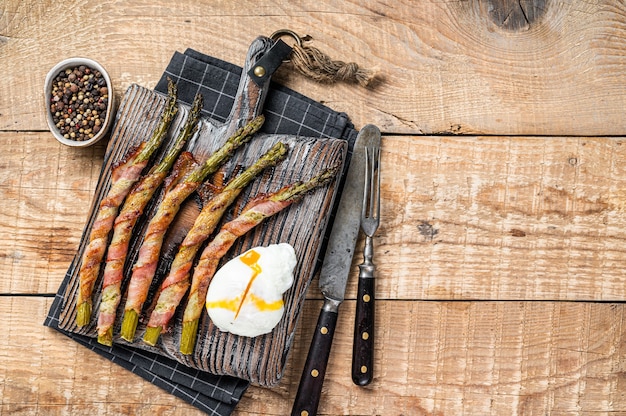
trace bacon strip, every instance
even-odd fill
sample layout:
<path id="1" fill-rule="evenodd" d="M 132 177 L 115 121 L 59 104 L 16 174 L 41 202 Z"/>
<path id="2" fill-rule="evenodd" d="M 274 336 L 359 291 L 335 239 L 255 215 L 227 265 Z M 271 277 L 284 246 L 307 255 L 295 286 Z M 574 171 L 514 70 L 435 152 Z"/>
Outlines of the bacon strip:
<path id="1" fill-rule="evenodd" d="M 98 329 L 99 339 L 106 333 L 113 323 L 115 317 L 120 295 L 120 288 L 123 277 L 123 270 L 133 229 L 138 219 L 142 214 L 146 204 L 166 175 L 162 173 L 147 176 L 133 188 L 114 224 L 114 232 L 107 253 L 107 258 L 104 272 L 102 294 L 98 319 Z"/>
<path id="2" fill-rule="evenodd" d="M 133 308 L 133 305 L 140 309 L 147 296 L 151 280 L 150 272 L 155 273 L 158 261 L 158 250 L 155 256 L 150 251 L 155 244 L 161 244 L 165 234 L 164 226 L 161 221 L 155 221 L 156 217 L 164 214 L 157 212 L 149 225 L 140 248 L 139 258 L 155 257 L 156 258 L 149 267 L 144 267 L 142 263 L 136 262 L 134 266 L 127 291 L 127 296 L 124 319 L 128 318 L 127 317 L 128 308 Z M 170 175 L 166 180 L 166 189 L 164 198 L 159 207 L 166 207 L 166 199 L 171 198 L 174 194 L 174 190 L 183 182 L 185 177 L 198 166 L 190 152 L 183 152 L 177 161 Z M 122 338 L 124 338 L 124 325 L 121 332 Z"/>
<path id="3" fill-rule="evenodd" d="M 92 304 L 91 296 L 95 282 L 100 270 L 100 265 L 106 250 L 108 235 L 113 225 L 119 207 L 133 185 L 135 181 L 134 176 L 139 176 L 147 164 L 147 161 L 140 163 L 134 163 L 134 156 L 140 152 L 143 146 L 139 146 L 125 163 L 121 163 L 113 169 L 112 176 L 113 183 L 106 197 L 102 198 L 89 238 L 89 242 L 83 254 L 79 276 L 80 289 L 78 294 L 77 305 Z M 81 315 L 77 315 L 77 325 L 82 326 L 89 322 L 91 311 L 91 306 L 86 321 L 78 319 Z"/>

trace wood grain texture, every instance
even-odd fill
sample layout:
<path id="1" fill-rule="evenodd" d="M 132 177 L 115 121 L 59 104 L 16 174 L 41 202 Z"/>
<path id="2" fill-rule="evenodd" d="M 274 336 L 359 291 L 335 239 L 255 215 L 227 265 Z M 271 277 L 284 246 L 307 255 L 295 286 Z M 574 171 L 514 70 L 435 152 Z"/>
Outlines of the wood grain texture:
<path id="1" fill-rule="evenodd" d="M 383 140 L 382 221 L 377 235 L 376 254 L 378 270 L 377 294 L 384 299 L 405 299 L 622 300 L 626 298 L 624 280 L 623 231 L 626 226 L 626 171 L 618 162 L 626 156 L 623 138 L 556 137 L 548 139 L 532 137 L 425 137 L 385 136 Z M 1 260 L 4 268 L 14 278 L 0 281 L 2 293 L 54 293 L 78 245 L 97 178 L 102 148 L 75 150 L 61 147 L 45 133 L 0 133 L 0 145 L 9 173 L 0 186 L 1 227 L 4 235 L 11 236 L 0 243 Z M 353 300 L 356 293 L 357 254 L 346 295 Z M 47 240 L 35 239 L 34 235 L 45 235 Z M 34 157 L 37 163 L 23 164 Z M 64 172 L 55 177 L 47 172 Z M 311 290 L 309 297 L 320 297 Z"/>
<path id="2" fill-rule="evenodd" d="M 346 302 L 342 307 L 320 408 L 322 414 L 397 415 L 525 415 L 626 414 L 624 368 L 624 197 L 624 154 L 626 87 L 626 15 L 622 1 L 559 2 L 534 0 L 438 1 L 242 1 L 238 2 L 138 0 L 65 1 L 7 0 L 0 4 L 0 229 L 0 315 L 4 336 L 0 338 L 0 415 L 80 414 L 199 415 L 199 411 L 41 324 L 56 291 L 78 247 L 105 153 L 105 142 L 88 149 L 70 149 L 57 144 L 46 130 L 42 87 L 46 71 L 65 57 L 81 55 L 96 59 L 110 71 L 118 99 L 132 83 L 153 89 L 174 52 L 191 48 L 241 66 L 251 40 L 285 27 L 314 36 L 312 44 L 334 57 L 376 69 L 385 81 L 372 91 L 349 85 L 319 85 L 283 66 L 273 80 L 350 115 L 357 128 L 372 122 L 383 130 L 383 221 L 376 240 L 378 314 L 374 382 L 366 388 L 355 387 L 349 378 L 358 257 L 354 261 Z M 321 302 L 313 280 L 281 383 L 273 389 L 250 387 L 234 415 L 285 415 L 290 411 Z"/>
<path id="3" fill-rule="evenodd" d="M 619 161 L 626 157 L 622 138 L 572 138 L 440 137 L 387 137 L 383 141 L 382 217 L 376 248 L 380 296 L 397 299 L 520 299 L 621 300 L 625 299 L 623 269 L 626 177 Z"/>
<path id="4" fill-rule="evenodd" d="M 492 21 L 498 26 L 505 29 L 513 31 L 524 30 L 528 30 L 542 18 L 548 7 L 548 2 L 544 0 L 492 0 L 487 2 L 487 8 L 488 14 Z"/>
<path id="5" fill-rule="evenodd" d="M 91 202 L 102 163 L 104 144 L 84 149 L 71 149 L 56 142 L 49 132 L 1 132 L 0 137 L 0 150 L 3 154 L 2 163 L 3 176 L 0 180 L 0 230 L 3 236 L 0 245 L 0 262 L 3 273 L 12 278 L 0 280 L 0 293 L 24 294 L 29 293 L 55 293 L 78 246 Z"/>
<path id="6" fill-rule="evenodd" d="M 319 411 L 321 415 L 358 414 L 403 415 L 410 409 L 420 415 L 466 414 L 498 415 L 619 413 L 626 411 L 626 401 L 621 393 L 624 387 L 623 369 L 625 308 L 622 304 L 527 302 L 434 302 L 382 301 L 378 303 L 377 325 L 380 329 L 375 351 L 376 376 L 370 386 L 362 388 L 352 384 L 349 367 L 351 347 L 354 300 L 342 306 Z M 1 414 L 73 414 L 91 411 L 96 414 L 143 414 L 194 415 L 200 412 L 58 333 L 41 325 L 51 300 L 37 297 L 0 297 L 0 320 L 8 323 L 8 331 L 0 341 L 1 358 L 4 364 L 0 370 Z M 283 415 L 289 413 L 310 339 L 310 331 L 299 329 L 283 382 L 273 389 L 251 387 L 233 415 Z M 313 326 L 322 302 L 306 301 L 301 328 Z M 409 336 L 399 339 L 396 333 L 409 330 Z M 24 354 L 24 345 L 30 345 L 29 354 Z"/>
<path id="7" fill-rule="evenodd" d="M 83 54 L 99 61 L 110 71 L 118 97 L 133 82 L 152 89 L 173 53 L 189 47 L 242 66 L 248 43 L 259 35 L 268 35 L 283 27 L 314 36 L 313 44 L 335 58 L 376 69 L 385 80 L 378 89 L 368 90 L 349 85 L 321 86 L 283 67 L 276 78 L 296 90 L 351 115 L 357 127 L 372 122 L 388 133 L 418 133 L 557 135 L 622 135 L 626 124 L 621 112 L 626 103 L 626 75 L 620 69 L 626 65 L 626 14 L 620 1 L 589 1 L 578 4 L 557 1 L 525 2 L 527 23 L 510 28 L 511 11 L 504 6 L 494 10 L 494 4 L 518 3 L 501 1 L 437 2 L 382 1 L 214 2 L 206 0 L 197 2 L 111 1 L 85 1 L 78 7 L 66 7 L 62 2 L 10 0 L 4 3 L 0 20 L 0 69 L 4 92 L 0 98 L 0 130 L 45 130 L 41 91 L 46 71 L 63 58 Z M 525 17 L 519 9 L 518 20 Z"/>

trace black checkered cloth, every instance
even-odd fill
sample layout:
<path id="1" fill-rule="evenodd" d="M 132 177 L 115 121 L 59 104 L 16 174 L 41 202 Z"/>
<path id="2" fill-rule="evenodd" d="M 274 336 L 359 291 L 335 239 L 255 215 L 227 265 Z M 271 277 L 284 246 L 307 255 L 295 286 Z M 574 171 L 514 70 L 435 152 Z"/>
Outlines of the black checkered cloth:
<path id="1" fill-rule="evenodd" d="M 100 344 L 94 339 L 63 331 L 58 328 L 58 319 L 63 303 L 63 296 L 76 260 L 72 263 L 57 293 L 44 324 L 61 332 L 81 344 L 187 402 L 210 415 L 230 415 L 248 387 L 247 381 L 227 376 L 216 375 L 189 368 L 168 358 L 139 349 L 118 345 L 107 347 Z M 200 92 L 204 99 L 203 116 L 221 123 L 225 122 L 234 103 L 242 68 L 189 49 L 183 53 L 175 52 L 155 90 L 167 94 L 167 77 L 171 78 L 178 84 L 178 100 L 190 105 L 196 93 Z M 347 140 L 351 148 L 357 134 L 348 117 L 285 87 L 272 83 L 264 107 L 265 121 L 262 132 L 273 134 L 282 134 L 321 138 L 341 138 Z"/>

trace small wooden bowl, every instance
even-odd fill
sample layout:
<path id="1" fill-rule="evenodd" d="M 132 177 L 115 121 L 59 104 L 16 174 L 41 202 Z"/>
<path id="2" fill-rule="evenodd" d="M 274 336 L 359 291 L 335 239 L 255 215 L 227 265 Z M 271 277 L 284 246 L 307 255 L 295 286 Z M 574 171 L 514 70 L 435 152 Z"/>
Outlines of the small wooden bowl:
<path id="1" fill-rule="evenodd" d="M 84 147 L 92 145 L 102 139 L 107 133 L 114 121 L 114 97 L 112 84 L 109 75 L 102 65 L 95 61 L 87 58 L 77 57 L 66 59 L 58 63 L 49 71 L 46 77 L 44 87 L 44 106 L 46 113 L 46 118 L 50 131 L 59 142 L 65 145 L 75 147 Z M 100 129 L 93 137 L 86 140 L 78 140 L 64 137 L 56 126 L 50 109 L 51 103 L 53 84 L 54 79 L 63 71 L 69 68 L 74 68 L 83 65 L 101 73 L 106 83 L 108 91 L 108 99 L 105 117 L 101 124 Z"/>

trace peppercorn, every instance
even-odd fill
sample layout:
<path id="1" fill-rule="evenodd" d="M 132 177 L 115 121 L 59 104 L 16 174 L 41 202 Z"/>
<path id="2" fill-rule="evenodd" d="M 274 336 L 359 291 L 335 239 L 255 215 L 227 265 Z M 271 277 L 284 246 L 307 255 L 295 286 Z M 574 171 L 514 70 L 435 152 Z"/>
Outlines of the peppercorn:
<path id="1" fill-rule="evenodd" d="M 83 65 L 72 68 L 68 68 L 59 72 L 53 81 L 49 109 L 55 125 L 64 137 L 79 141 L 89 140 L 99 131 L 105 120 L 109 93 L 106 81 L 101 72 Z"/>

